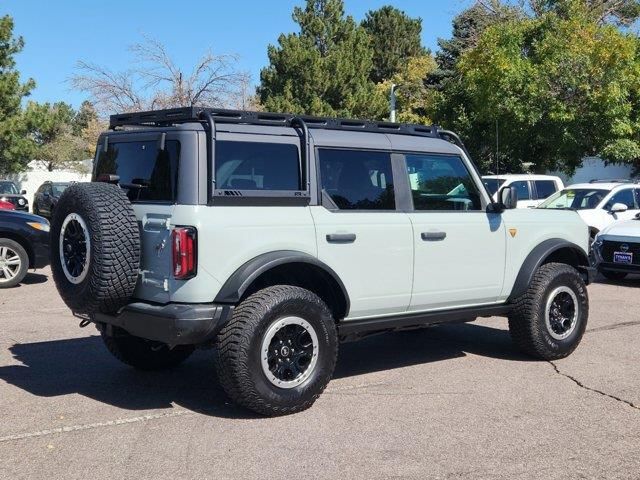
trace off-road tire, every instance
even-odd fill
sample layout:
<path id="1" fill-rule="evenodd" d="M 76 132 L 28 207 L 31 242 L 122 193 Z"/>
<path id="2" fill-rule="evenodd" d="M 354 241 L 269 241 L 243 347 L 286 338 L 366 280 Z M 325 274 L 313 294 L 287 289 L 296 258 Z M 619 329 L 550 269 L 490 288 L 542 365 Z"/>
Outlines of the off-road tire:
<path id="1" fill-rule="evenodd" d="M 68 187 L 60 198 L 51 222 L 51 237 L 50 241 L 51 265 L 54 281 L 63 300 L 72 311 L 83 314 L 104 313 L 112 313 L 128 303 L 134 291 L 139 271 L 140 259 L 140 236 L 138 224 L 131 204 L 122 189 L 114 185 L 103 183 L 78 183 Z M 79 283 L 72 283 L 63 270 L 60 248 L 60 233 L 64 222 L 70 214 L 77 214 L 87 225 L 90 242 L 89 266 L 85 278 Z"/>
<path id="2" fill-rule="evenodd" d="M 111 336 L 104 331 L 101 332 L 102 339 L 107 349 L 115 358 L 128 365 L 137 369 L 146 371 L 167 369 L 176 366 L 186 360 L 194 352 L 194 346 L 188 345 L 180 345 L 170 348 L 165 344 L 159 342 L 148 340 L 134 336 L 121 329 L 114 327 Z"/>
<path id="3" fill-rule="evenodd" d="M 626 278 L 628 274 L 627 272 L 622 272 L 607 270 L 600 270 L 600 273 L 607 279 L 613 281 L 620 281 Z"/>
<path id="4" fill-rule="evenodd" d="M 332 377 L 337 358 L 338 342 L 335 322 L 326 304 L 315 294 L 303 288 L 283 285 L 269 287 L 252 294 L 236 308 L 231 320 L 220 332 L 216 341 L 216 368 L 219 381 L 228 396 L 236 403 L 262 415 L 273 416 L 295 413 L 309 408 L 321 394 Z M 261 345 L 268 329 L 283 318 L 290 316 L 300 317 L 310 324 L 317 335 L 319 345 L 317 363 L 306 380 L 293 388 L 284 389 L 276 386 L 265 375 L 261 362 Z"/>
<path id="5" fill-rule="evenodd" d="M 586 328 L 588 319 L 588 296 L 586 286 L 580 274 L 570 265 L 556 263 L 549 263 L 538 268 L 527 291 L 515 301 L 514 307 L 509 316 L 509 330 L 512 338 L 517 347 L 525 353 L 534 357 L 545 360 L 553 360 L 563 358 L 572 353 L 580 342 Z M 569 287 L 576 296 L 578 301 L 578 311 L 575 328 L 568 337 L 560 340 L 553 338 L 545 322 L 545 312 L 550 295 L 557 287 Z"/>
<path id="6" fill-rule="evenodd" d="M 0 289 L 5 288 L 12 288 L 22 282 L 28 272 L 29 264 L 29 257 L 22 245 L 12 240 L 4 238 L 0 238 L 0 247 L 7 247 L 17 254 L 20 260 L 20 267 L 15 277 L 8 281 L 0 282 Z"/>

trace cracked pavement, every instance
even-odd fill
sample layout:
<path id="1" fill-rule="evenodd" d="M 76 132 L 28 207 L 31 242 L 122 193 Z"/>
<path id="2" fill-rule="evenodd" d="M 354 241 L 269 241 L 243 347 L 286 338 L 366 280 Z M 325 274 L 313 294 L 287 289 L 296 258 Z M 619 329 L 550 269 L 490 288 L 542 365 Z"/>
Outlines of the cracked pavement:
<path id="1" fill-rule="evenodd" d="M 24 286 L 0 293 L 0 479 L 203 478 L 374 478 L 505 479 L 640 478 L 640 307 L 640 277 L 617 284 L 602 282 L 589 287 L 591 310 L 587 333 L 578 349 L 569 358 L 552 362 L 533 361 L 517 352 L 511 344 L 504 319 L 482 319 L 476 322 L 377 336 L 342 346 L 335 378 L 312 409 L 297 415 L 272 419 L 259 418 L 228 403 L 215 380 L 210 351 L 199 351 L 182 366 L 168 372 L 140 373 L 123 366 L 106 352 L 92 326 L 82 330 L 58 297 L 48 271 L 30 274 Z"/>

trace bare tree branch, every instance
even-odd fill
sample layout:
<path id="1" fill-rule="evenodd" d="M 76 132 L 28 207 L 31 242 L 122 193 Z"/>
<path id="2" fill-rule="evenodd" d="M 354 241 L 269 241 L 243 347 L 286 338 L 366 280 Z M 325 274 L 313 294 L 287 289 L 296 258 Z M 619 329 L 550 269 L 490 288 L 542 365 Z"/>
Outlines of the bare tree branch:
<path id="1" fill-rule="evenodd" d="M 73 87 L 90 95 L 94 104 L 104 114 L 125 111 L 135 111 L 186 106 L 236 107 L 240 104 L 256 104 L 249 92 L 251 84 L 249 75 L 237 68 L 239 60 L 236 55 L 226 54 L 215 55 L 211 50 L 206 51 L 189 72 L 185 73 L 171 57 L 162 43 L 145 35 L 143 41 L 129 47 L 135 58 L 135 67 L 121 72 L 114 72 L 98 65 L 83 61 L 78 62 L 78 72 L 70 79 Z"/>

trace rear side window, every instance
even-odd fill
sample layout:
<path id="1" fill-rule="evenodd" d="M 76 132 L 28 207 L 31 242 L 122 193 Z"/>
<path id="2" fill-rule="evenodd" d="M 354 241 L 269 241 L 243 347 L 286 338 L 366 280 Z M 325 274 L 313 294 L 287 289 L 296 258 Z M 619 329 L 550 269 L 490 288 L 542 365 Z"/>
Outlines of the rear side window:
<path id="1" fill-rule="evenodd" d="M 456 156 L 417 154 L 407 154 L 406 159 L 410 186 L 415 210 L 425 211 L 472 211 L 481 209 L 481 201 L 477 186 L 460 157 Z"/>
<path id="2" fill-rule="evenodd" d="M 395 210 L 395 201 L 390 153 L 336 149 L 319 149 L 319 165 L 322 189 L 328 194 L 340 210 Z"/>
<path id="3" fill-rule="evenodd" d="M 124 189 L 131 202 L 172 202 L 176 200 L 177 186 L 177 175 L 180 150 L 180 142 L 173 140 L 165 141 L 165 150 L 160 150 L 158 140 L 123 142 L 109 142 L 107 151 L 100 149 L 95 172 L 96 180 L 102 175 L 118 175 L 120 187 Z"/>
<path id="4" fill-rule="evenodd" d="M 547 198 L 557 191 L 555 182 L 551 180 L 536 180 L 535 183 L 537 194 L 537 199 L 545 199 Z"/>
<path id="5" fill-rule="evenodd" d="M 300 185 L 300 167 L 298 147 L 292 144 L 263 143 L 258 142 L 215 141 L 216 189 L 291 191 L 301 190 Z"/>

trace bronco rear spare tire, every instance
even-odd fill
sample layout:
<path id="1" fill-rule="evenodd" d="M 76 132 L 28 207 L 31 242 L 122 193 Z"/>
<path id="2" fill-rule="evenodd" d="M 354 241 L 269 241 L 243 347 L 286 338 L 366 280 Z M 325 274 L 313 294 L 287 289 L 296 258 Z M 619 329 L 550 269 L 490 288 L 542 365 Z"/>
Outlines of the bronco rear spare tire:
<path id="1" fill-rule="evenodd" d="M 80 314 L 113 313 L 129 302 L 134 290 L 138 276 L 140 260 L 140 236 L 137 221 L 131 204 L 121 188 L 112 184 L 100 183 L 78 183 L 68 187 L 59 200 L 51 224 L 51 266 L 55 284 L 66 305 L 73 311 Z"/>

